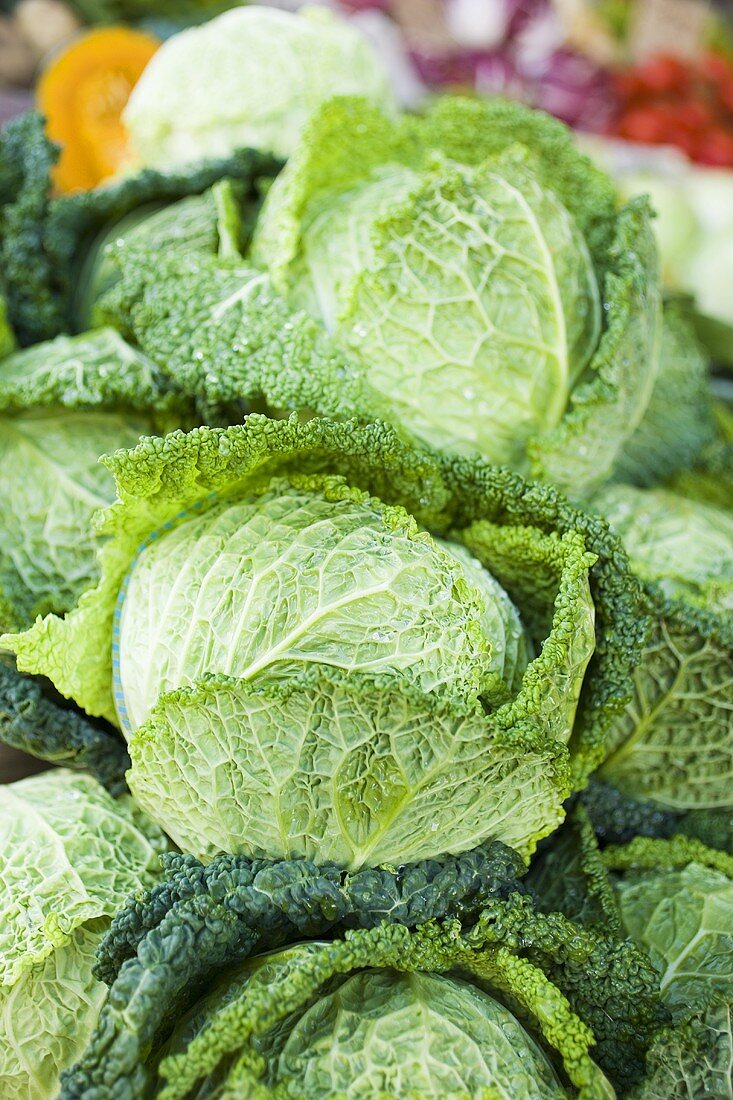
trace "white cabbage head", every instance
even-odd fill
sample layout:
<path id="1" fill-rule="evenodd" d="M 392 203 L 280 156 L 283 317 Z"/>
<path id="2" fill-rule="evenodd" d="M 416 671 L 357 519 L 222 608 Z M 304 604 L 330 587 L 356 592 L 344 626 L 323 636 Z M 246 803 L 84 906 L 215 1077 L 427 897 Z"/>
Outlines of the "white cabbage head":
<path id="1" fill-rule="evenodd" d="M 239 148 L 254 147 L 285 158 L 292 152 L 310 115 L 323 102 L 335 95 L 362 95 L 387 108 L 393 106 L 388 74 L 365 37 L 356 29 L 321 6 L 306 7 L 296 14 L 257 5 L 237 7 L 205 24 L 174 35 L 157 51 L 131 95 L 123 116 L 135 150 L 144 165 L 165 169 L 209 158 L 223 157 Z"/>

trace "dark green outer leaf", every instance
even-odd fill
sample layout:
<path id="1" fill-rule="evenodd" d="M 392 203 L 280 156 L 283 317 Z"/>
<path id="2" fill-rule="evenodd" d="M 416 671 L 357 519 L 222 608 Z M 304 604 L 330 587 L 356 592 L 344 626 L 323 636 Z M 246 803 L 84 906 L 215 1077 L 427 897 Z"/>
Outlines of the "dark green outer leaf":
<path id="1" fill-rule="evenodd" d="M 94 238 L 117 219 L 146 204 L 171 202 L 187 195 L 199 194 L 224 177 L 246 181 L 253 198 L 257 178 L 275 174 L 281 165 L 272 158 L 251 150 L 242 150 L 225 159 L 199 164 L 188 170 L 168 174 L 149 170 L 93 190 L 55 199 L 51 199 L 51 171 L 59 152 L 46 136 L 42 115 L 31 111 L 8 124 L 0 135 L 0 268 L 4 277 L 9 319 L 21 345 L 31 344 L 72 330 L 73 290 L 87 250 L 93 245 Z"/>
<path id="2" fill-rule="evenodd" d="M 126 792 L 125 772 L 130 763 L 125 744 L 117 734 L 94 725 L 78 712 L 62 708 L 44 696 L 40 680 L 20 674 L 14 669 L 0 662 L 0 740 L 37 758 L 75 770 L 87 771 L 114 795 Z"/>
<path id="3" fill-rule="evenodd" d="M 231 6 L 228 0 L 94 0 L 93 0 L 69 0 L 69 5 L 89 24 L 101 24 L 125 22 L 132 23 L 143 20 L 172 20 L 177 28 L 179 24 L 183 27 L 196 22 L 208 19 L 226 10 Z"/>
<path id="4" fill-rule="evenodd" d="M 179 1017 L 204 989 L 206 984 L 225 967 L 242 961 L 255 950 L 258 935 L 224 905 L 207 896 L 194 896 L 166 915 L 158 926 L 151 931 L 140 945 L 137 957 L 124 965 L 110 993 L 92 1041 L 79 1063 L 63 1076 L 59 1100 L 107 1100 L 140 1100 L 151 1095 L 152 1073 L 145 1060 Z"/>
<path id="5" fill-rule="evenodd" d="M 45 246 L 58 280 L 58 290 L 65 319 L 70 323 L 76 279 L 80 268 L 80 259 L 93 244 L 96 236 L 118 220 L 140 207 L 152 204 L 168 204 L 187 196 L 201 194 L 219 180 L 225 178 L 244 181 L 249 185 L 249 194 L 242 197 L 243 201 L 254 196 L 256 181 L 262 177 L 275 175 L 281 165 L 271 157 L 246 148 L 220 160 L 204 162 L 191 168 L 169 173 L 148 169 L 113 184 L 54 200 L 50 205 L 44 235 Z"/>
<path id="6" fill-rule="evenodd" d="M 592 823 L 583 805 L 581 796 L 580 804 L 575 806 L 562 828 L 542 847 L 542 851 L 532 865 L 527 882 L 544 912 L 559 911 L 584 927 L 600 928 L 617 935 L 621 932 L 620 916 L 607 873 L 602 861 Z"/>
<path id="7" fill-rule="evenodd" d="M 133 957 L 142 939 L 175 907 L 192 896 L 207 895 L 217 901 L 226 900 L 239 916 L 266 935 L 268 914 L 280 911 L 293 936 L 317 936 L 336 928 L 373 927 L 384 921 L 412 927 L 434 918 L 474 916 L 489 897 L 504 897 L 517 889 L 525 868 L 520 856 L 501 842 L 490 842 L 468 853 L 412 863 L 396 869 L 381 867 L 348 873 L 334 864 L 316 865 L 304 860 L 274 862 L 224 854 L 206 865 L 187 855 L 164 856 L 166 879 L 143 895 L 132 899 L 116 917 L 100 948 L 96 970 L 97 976 L 111 986 L 126 959 Z"/>
<path id="8" fill-rule="evenodd" d="M 50 191 L 50 174 L 58 156 L 58 150 L 45 136 L 43 119 L 39 114 L 29 113 L 9 122 L 0 135 L 0 270 L 3 276 L 9 321 L 21 344 L 27 344 L 61 332 L 62 316 L 55 290 L 53 264 L 44 251 L 44 234 Z"/>
<path id="9" fill-rule="evenodd" d="M 607 844 L 627 844 L 635 835 L 665 840 L 679 833 L 697 839 L 707 846 L 733 855 L 733 809 L 711 810 L 695 810 L 680 812 L 663 809 L 653 801 L 636 799 L 624 794 L 608 783 L 593 780 L 578 798 L 591 820 L 601 847 Z"/>
<path id="10" fill-rule="evenodd" d="M 609 783 L 592 779 L 587 788 L 580 794 L 579 799 L 592 824 L 600 844 L 613 844 L 626 843 L 636 835 L 663 838 L 671 837 L 675 832 L 684 831 L 680 828 L 685 816 L 663 809 L 653 802 L 637 799 L 623 793 Z"/>
<path id="11" fill-rule="evenodd" d="M 121 965 L 94 1037 L 81 1062 L 66 1076 L 62 1100 L 112 1095 L 123 1100 L 138 1100 L 151 1095 L 156 1058 L 148 1056 L 164 1041 L 176 1019 L 191 1006 L 217 975 L 243 961 L 246 957 L 313 934 L 325 921 L 333 932 L 334 906 L 345 896 L 336 879 L 318 870 L 316 879 L 309 882 L 307 865 L 296 861 L 268 866 L 222 856 L 209 870 L 189 858 L 173 857 L 168 866 L 173 867 L 181 900 L 171 903 L 164 890 L 149 894 L 150 907 L 131 905 L 115 923 L 116 944 L 107 941 L 116 954 L 112 971 L 136 940 L 138 953 Z M 623 1042 L 641 1043 L 652 1025 L 660 1022 L 655 974 L 643 955 L 630 944 L 594 930 L 584 930 L 561 915 L 536 913 L 528 899 L 514 893 L 507 899 L 484 896 L 478 923 L 465 939 L 504 945 L 511 954 L 525 958 L 553 980 L 585 1022 L 599 1028 L 602 1051 L 607 1051 L 606 1033 L 620 1033 Z M 366 888 L 357 898 L 352 889 L 352 913 L 342 921 L 388 935 L 388 926 L 375 923 L 391 906 L 390 893 L 375 902 L 372 883 L 397 883 L 398 876 L 384 870 L 351 875 L 350 884 L 362 883 Z M 407 920 L 426 918 L 435 911 L 425 864 L 408 872 L 422 881 L 411 902 Z M 466 916 L 475 902 L 453 904 L 449 906 Z M 431 969 L 430 935 L 421 968 Z M 446 862 L 445 871 L 462 867 L 459 860 Z M 401 934 L 408 932 L 400 920 L 392 926 Z M 440 904 L 445 907 L 447 890 L 442 882 Z M 390 914 L 405 919 L 405 911 L 398 908 Z M 505 881 L 498 891 L 512 889 Z"/>
<path id="12" fill-rule="evenodd" d="M 630 674 L 637 661 L 651 622 L 641 606 L 641 588 L 638 581 L 630 574 L 625 552 L 605 522 L 575 509 L 557 490 L 524 479 L 504 469 L 497 469 L 481 461 L 442 459 L 447 466 L 457 508 L 455 526 L 459 527 L 489 516 L 495 522 L 532 524 L 547 532 L 576 529 L 585 535 L 587 548 L 598 555 L 599 561 L 591 568 L 590 578 L 596 611 L 596 650 L 589 664 L 580 698 L 571 749 L 575 771 L 574 788 L 581 787 L 605 756 L 607 730 L 613 718 L 623 711 L 631 692 Z"/>
<path id="13" fill-rule="evenodd" d="M 145 1064 L 149 1051 L 165 1038 L 172 1025 L 224 968 L 234 966 L 251 954 L 336 929 L 374 928 L 386 921 L 408 927 L 438 916 L 474 915 L 494 895 L 504 896 L 515 888 L 523 866 L 517 854 L 497 842 L 462 856 L 426 862 L 396 870 L 374 869 L 347 875 L 337 868 L 316 868 L 302 860 L 274 863 L 223 856 L 205 867 L 191 857 L 169 857 L 167 881 L 140 899 L 134 899 L 115 920 L 100 952 L 99 976 L 113 979 L 110 995 L 91 1045 L 78 1065 L 67 1076 L 61 1096 L 66 1099 L 108 1095 L 96 1090 L 113 1087 L 120 1100 L 137 1100 L 150 1094 L 152 1067 Z"/>
<path id="14" fill-rule="evenodd" d="M 602 945 L 583 971 L 573 967 L 558 971 L 557 960 L 550 960 L 547 972 L 566 994 L 577 1012 L 592 1027 L 598 1044 L 595 1058 L 624 1096 L 629 1087 L 638 1083 L 643 1075 L 645 1053 L 652 1036 L 659 1027 L 669 1022 L 669 1015 L 661 1000 L 657 975 L 644 951 L 624 936 L 620 915 L 607 870 L 594 835 L 590 818 L 580 803 L 574 808 L 564 826 L 536 857 L 527 878 L 527 886 L 545 912 L 558 910 L 580 926 L 596 932 Z"/>
<path id="15" fill-rule="evenodd" d="M 692 318 L 699 340 L 704 344 L 712 358 L 729 369 L 733 368 L 733 326 L 721 320 L 697 312 L 692 310 Z"/>

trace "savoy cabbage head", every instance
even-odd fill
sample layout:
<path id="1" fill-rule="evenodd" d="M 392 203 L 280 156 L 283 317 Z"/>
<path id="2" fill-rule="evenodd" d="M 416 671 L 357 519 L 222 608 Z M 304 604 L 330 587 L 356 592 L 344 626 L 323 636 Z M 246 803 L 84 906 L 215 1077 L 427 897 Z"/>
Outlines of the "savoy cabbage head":
<path id="1" fill-rule="evenodd" d="M 637 1100 L 700 1100 L 707 1096 L 727 1097 L 732 1091 L 730 1016 L 733 1005 L 733 971 L 730 948 L 733 925 L 733 856 L 707 846 L 695 837 L 676 834 L 668 837 L 636 835 L 624 843 L 601 849 L 583 805 L 573 811 L 554 845 L 545 849 L 530 871 L 531 888 L 546 911 L 559 910 L 586 927 L 610 929 L 633 940 L 654 967 L 661 1012 L 655 1029 L 640 1047 L 646 1058 L 640 1074 L 627 1072 L 639 1050 L 638 1033 L 624 1038 L 617 1033 L 614 1077 L 631 1086 L 621 1093 Z M 590 804 L 595 815 L 601 806 L 596 796 Z M 638 817 L 638 808 L 615 817 Z M 610 819 L 593 819 L 604 830 Z"/>
<path id="2" fill-rule="evenodd" d="M 610 182 L 574 149 L 570 135 L 549 119 L 501 101 L 485 104 L 445 99 L 422 118 L 392 121 L 364 102 L 340 100 L 326 105 L 306 130 L 287 167 L 270 190 L 256 228 L 251 257 L 271 274 L 275 288 L 324 325 L 341 348 L 366 372 L 369 384 L 394 420 L 422 441 L 449 451 L 477 454 L 546 476 L 578 493 L 585 480 L 601 478 L 648 404 L 657 368 L 659 309 L 656 258 L 643 202 L 617 212 Z"/>
<path id="3" fill-rule="evenodd" d="M 638 837 L 625 846 L 610 847 L 602 853 L 604 865 L 609 871 L 624 930 L 638 943 L 644 947 L 660 976 L 661 995 L 676 1020 L 684 1020 L 697 1011 L 703 1011 L 715 1000 L 733 1003 L 733 964 L 730 954 L 731 931 L 733 927 L 733 856 L 707 847 L 695 838 L 676 836 L 667 841 Z"/>
<path id="4" fill-rule="evenodd" d="M 53 195 L 52 172 L 59 150 L 47 137 L 43 116 L 33 111 L 11 120 L 0 133 L 0 264 L 4 310 L 0 310 L 0 353 L 11 350 L 10 328 L 21 347 L 86 327 L 86 308 L 91 285 L 101 289 L 105 281 L 90 279 L 101 249 L 116 225 L 129 230 L 130 220 L 140 219 L 175 201 L 200 194 L 224 178 L 237 181 L 239 196 L 246 210 L 258 201 L 255 180 L 272 175 L 280 167 L 270 156 L 245 148 L 220 161 L 199 161 L 190 167 L 164 172 L 147 169 L 124 176 L 101 187 L 68 195 Z"/>
<path id="5" fill-rule="evenodd" d="M 267 1065 L 263 1075 L 273 1094 L 309 1100 L 334 1095 L 363 1100 L 376 1096 L 475 1097 L 488 1090 L 500 1100 L 558 1100 L 567 1095 L 547 1055 L 511 1012 L 477 984 L 447 975 L 372 968 L 334 979 L 317 997 L 305 1002 L 259 1039 L 258 1048 Z M 318 955 L 326 945 L 308 944 L 254 960 L 221 983 L 178 1028 L 170 1043 L 168 1057 L 183 1056 L 195 1036 L 216 1023 L 217 1014 L 234 1001 L 268 996 L 267 985 L 276 991 L 289 973 Z M 242 1087 L 249 1076 L 240 1070 Z"/>
<path id="6" fill-rule="evenodd" d="M 602 759 L 608 718 L 622 703 L 638 625 L 637 589 L 604 525 L 576 511 L 550 489 L 529 486 L 515 475 L 405 447 L 386 426 L 272 420 L 252 415 L 243 426 L 172 433 L 106 459 L 116 475 L 119 499 L 103 518 L 99 581 L 64 619 L 49 615 L 25 633 L 3 638 L 23 670 L 44 674 L 85 709 L 119 724 L 130 743 L 130 785 L 140 802 L 184 850 L 208 859 L 225 850 L 264 857 L 329 859 L 349 869 L 461 852 L 493 837 L 527 854 L 562 819 L 564 799 Z"/>
<path id="7" fill-rule="evenodd" d="M 252 882 L 236 877 L 247 869 L 229 857 L 221 857 L 208 885 L 193 867 L 185 883 L 183 860 L 173 883 L 181 890 L 171 909 L 161 908 L 157 891 L 151 891 L 141 911 L 149 917 L 135 952 L 112 979 L 110 994 L 90 1043 L 65 1080 L 60 1100 L 80 1100 L 113 1079 L 120 1100 L 154 1096 L 159 1100 L 180 1100 L 192 1096 L 416 1096 L 415 1084 L 427 1095 L 608 1099 L 616 1094 L 595 1060 L 594 1036 L 584 1014 L 592 1004 L 600 1017 L 613 1022 L 631 990 L 636 1003 L 647 1001 L 653 972 L 637 949 L 584 930 L 561 916 L 537 914 L 525 897 L 487 898 L 472 928 L 454 920 L 430 921 L 412 929 L 399 920 L 363 924 L 324 940 L 316 929 L 328 911 L 326 883 L 312 865 L 252 863 Z M 375 890 L 362 893 L 362 916 L 379 899 L 389 871 L 344 876 L 353 883 L 373 877 Z M 275 921 L 276 912 L 299 923 L 316 938 L 288 935 Z M 581 984 L 586 986 L 581 1011 L 574 1005 Z M 129 909 L 117 926 L 120 934 L 129 926 Z"/>
<path id="8" fill-rule="evenodd" d="M 166 848 L 162 832 L 146 820 L 128 797 L 115 800 L 92 778 L 58 770 L 0 787 L 0 866 L 4 886 L 0 932 L 0 1092 L 10 1100 L 51 1100 L 58 1095 L 60 1072 L 75 1060 L 90 1037 L 105 997 L 105 986 L 91 975 L 96 950 L 112 916 L 130 893 L 152 884 L 159 873 L 159 854 Z"/>
<path id="9" fill-rule="evenodd" d="M 120 268 L 117 284 L 97 302 L 96 320 L 118 326 L 189 392 L 212 403 L 261 401 L 269 409 L 392 421 L 405 436 L 452 454 L 480 455 L 553 482 L 578 497 L 611 474 L 621 449 L 643 417 L 656 378 L 661 309 L 656 254 L 644 199 L 618 209 L 612 182 L 578 152 L 563 125 L 513 103 L 444 98 L 422 116 L 389 117 L 364 100 L 339 98 L 319 108 L 287 165 L 270 188 L 255 224 L 252 246 L 241 258 L 158 250 L 139 239 L 113 249 L 107 260 Z"/>
<path id="10" fill-rule="evenodd" d="M 733 927 L 733 857 L 705 846 L 697 840 L 679 836 L 668 840 L 636 838 L 625 846 L 607 848 L 601 855 L 611 878 L 624 930 L 645 950 L 659 974 L 661 997 L 671 1012 L 674 1026 L 661 1029 L 648 1051 L 646 1076 L 633 1095 L 635 1100 L 653 1100 L 673 1096 L 689 1100 L 710 1096 L 726 1097 L 733 1092 L 731 1017 L 733 1010 L 733 966 L 731 962 L 731 939 Z"/>

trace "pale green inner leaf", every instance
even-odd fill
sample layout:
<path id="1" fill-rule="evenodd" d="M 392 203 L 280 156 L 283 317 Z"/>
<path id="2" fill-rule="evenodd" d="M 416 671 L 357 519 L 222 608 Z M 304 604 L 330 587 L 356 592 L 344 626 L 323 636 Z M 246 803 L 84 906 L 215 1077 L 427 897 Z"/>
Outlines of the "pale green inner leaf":
<path id="1" fill-rule="evenodd" d="M 218 679 L 165 697 L 129 743 L 133 765 L 127 777 L 138 804 L 160 823 L 183 850 L 206 859 L 227 851 L 261 858 L 331 860 L 344 867 L 402 863 L 469 850 L 489 838 L 500 839 L 526 856 L 563 818 L 564 778 L 554 745 L 514 738 L 495 728 L 478 703 L 466 709 L 439 705 L 434 698 L 372 681 L 353 673 L 333 681 L 333 672 L 304 687 Z"/>
<path id="2" fill-rule="evenodd" d="M 390 401 L 396 417 L 421 440 L 454 451 L 485 454 L 495 461 L 522 463 L 524 446 L 531 435 L 560 422 L 570 390 L 594 351 L 600 331 L 598 289 L 587 245 L 569 213 L 552 193 L 543 189 L 520 159 L 508 157 L 475 170 L 445 163 L 422 175 L 393 165 L 323 208 L 303 227 L 303 254 L 291 277 L 293 300 L 319 314 L 341 342 L 367 368 L 370 385 Z"/>
<path id="3" fill-rule="evenodd" d="M 267 493 L 222 501 L 151 542 L 134 562 L 120 616 L 119 674 L 130 729 L 144 721 L 159 696 L 213 672 L 248 679 L 263 673 L 286 677 L 309 663 L 400 675 L 429 691 L 476 692 L 483 686 L 492 658 L 501 661 L 505 629 L 499 613 L 486 611 L 497 598 L 497 585 L 489 578 L 479 592 L 476 567 L 468 580 L 462 564 L 415 527 L 404 512 L 352 493 L 335 500 L 276 481 Z"/>
<path id="4" fill-rule="evenodd" d="M 116 448 L 134 446 L 150 426 L 142 420 L 113 414 L 86 412 L 31 413 L 0 419 L 0 464 L 16 474 L 0 479 L 0 515 L 2 519 L 2 553 L 0 557 L 0 588 L 16 607 L 24 626 L 38 613 L 69 611 L 79 595 L 97 579 L 96 551 L 98 542 L 90 522 L 94 512 L 115 500 L 114 479 L 98 461 L 100 455 Z"/>
<path id="5" fill-rule="evenodd" d="M 557 1100 L 565 1094 L 546 1056 L 509 1011 L 486 994 L 465 982 L 437 975 L 366 971 L 349 977 L 335 992 L 321 998 L 296 1022 L 277 1061 L 271 1066 L 271 1078 L 290 1084 L 290 1095 L 307 1098 L 337 1095 L 356 1100 L 370 1100 L 377 1096 L 474 1097 L 487 1087 L 498 1100 Z"/>
<path id="6" fill-rule="evenodd" d="M 680 870 L 627 875 L 617 886 L 622 918 L 628 933 L 648 950 L 653 964 L 659 970 L 662 993 L 673 1013 L 684 1015 L 690 1004 L 707 1003 L 712 993 L 728 1000 L 733 999 L 733 883 L 720 872 L 692 863 Z"/>
<path id="7" fill-rule="evenodd" d="M 58 1094 L 60 1072 L 73 1064 L 82 1053 L 91 1035 L 107 992 L 105 985 L 92 976 L 92 970 L 105 922 L 96 921 L 89 927 L 76 928 L 69 941 L 40 963 L 23 973 L 11 989 L 0 991 L 0 1093 L 4 1100 L 55 1100 Z"/>

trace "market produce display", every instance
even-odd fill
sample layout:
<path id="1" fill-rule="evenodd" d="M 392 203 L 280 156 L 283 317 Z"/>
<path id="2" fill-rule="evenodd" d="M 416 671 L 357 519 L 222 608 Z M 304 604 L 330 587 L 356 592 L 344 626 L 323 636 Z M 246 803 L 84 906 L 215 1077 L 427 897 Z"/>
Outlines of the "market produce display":
<path id="1" fill-rule="evenodd" d="M 125 169 L 101 187 L 63 187 L 50 123 L 31 111 L 0 132 L 0 741 L 57 767 L 0 788 L 2 911 L 0 915 L 0 1095 L 22 1100 L 193 1100 L 462 1097 L 480 1100 L 700 1100 L 733 1095 L 733 407 L 729 382 L 714 376 L 685 299 L 663 295 L 650 201 L 622 196 L 560 122 L 515 102 L 444 95 L 410 115 L 397 109 L 379 58 L 355 30 L 325 11 L 291 14 L 246 6 L 172 38 L 155 51 L 124 114 Z"/>

